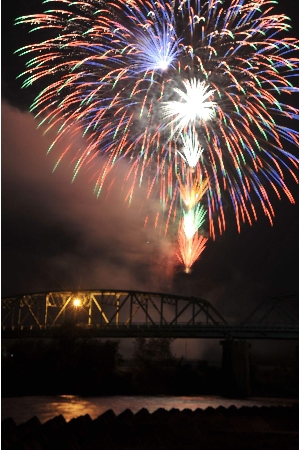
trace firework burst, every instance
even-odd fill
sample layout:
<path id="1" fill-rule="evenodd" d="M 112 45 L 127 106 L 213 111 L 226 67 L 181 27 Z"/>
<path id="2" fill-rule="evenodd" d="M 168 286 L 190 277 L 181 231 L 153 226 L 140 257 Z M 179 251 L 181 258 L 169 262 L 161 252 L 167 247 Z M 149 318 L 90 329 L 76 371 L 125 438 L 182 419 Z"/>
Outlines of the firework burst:
<path id="1" fill-rule="evenodd" d="M 43 14 L 20 17 L 15 23 L 30 25 L 36 32 L 47 29 L 55 34 L 48 39 L 18 50 L 19 55 L 32 55 L 23 74 L 25 88 L 45 78 L 46 86 L 33 102 L 31 110 L 41 122 L 59 132 L 52 146 L 69 134 L 72 125 L 86 137 L 86 148 L 79 152 L 74 168 L 74 178 L 82 167 L 102 156 L 104 162 L 96 176 L 95 190 L 99 196 L 107 175 L 120 159 L 128 157 L 128 176 L 132 181 L 127 197 L 129 202 L 138 184 L 148 183 L 148 196 L 152 195 L 157 181 L 160 187 L 160 198 L 168 213 L 166 231 L 172 217 L 179 221 L 180 260 L 188 270 L 203 250 L 207 240 L 198 235 L 207 210 L 207 231 L 213 239 L 226 228 L 225 211 L 234 210 L 238 231 L 243 223 L 256 221 L 258 204 L 272 224 L 274 213 L 271 198 L 273 191 L 279 199 L 283 193 L 294 203 L 292 194 L 288 187 L 289 176 L 297 180 L 298 158 L 284 149 L 286 144 L 298 145 L 298 134 L 291 124 L 298 118 L 298 110 L 288 103 L 289 96 L 297 91 L 292 82 L 297 73 L 297 39 L 288 36 L 289 26 L 287 16 L 274 13 L 274 0 L 227 0 L 209 0 L 203 3 L 199 0 L 166 1 L 120 0 L 110 3 L 103 0 L 90 0 L 74 2 L 67 0 L 45 0 L 54 6 Z M 193 233 L 187 231 L 187 222 L 192 222 Z"/>

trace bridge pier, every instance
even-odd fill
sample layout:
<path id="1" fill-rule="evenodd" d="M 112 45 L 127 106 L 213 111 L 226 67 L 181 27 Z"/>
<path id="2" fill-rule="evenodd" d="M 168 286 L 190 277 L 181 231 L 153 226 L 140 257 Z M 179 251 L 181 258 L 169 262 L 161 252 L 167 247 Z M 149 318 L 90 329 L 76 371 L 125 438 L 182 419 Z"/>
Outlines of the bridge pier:
<path id="1" fill-rule="evenodd" d="M 250 395 L 250 384 L 249 361 L 250 351 L 251 345 L 243 340 L 227 339 L 219 343 L 223 346 L 222 359 L 222 368 L 221 372 L 222 376 L 222 383 L 221 392 L 223 396 L 231 398 L 244 398 Z"/>

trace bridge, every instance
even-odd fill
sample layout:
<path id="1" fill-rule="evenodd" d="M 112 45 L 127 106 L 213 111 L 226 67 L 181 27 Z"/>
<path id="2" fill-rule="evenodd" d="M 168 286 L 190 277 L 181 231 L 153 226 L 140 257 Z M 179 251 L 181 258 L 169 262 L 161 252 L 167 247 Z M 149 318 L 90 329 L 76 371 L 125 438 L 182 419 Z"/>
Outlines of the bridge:
<path id="1" fill-rule="evenodd" d="M 268 298 L 262 302 L 241 321 L 233 323 L 229 322 L 207 301 L 199 298 L 159 293 L 113 290 L 82 290 L 78 291 L 55 291 L 5 297 L 1 299 L 2 338 L 37 337 L 52 337 L 56 335 L 60 326 L 68 321 L 76 324 L 82 335 L 103 338 L 167 337 L 174 338 L 238 339 L 268 339 L 299 340 L 298 308 L 290 309 L 291 302 L 298 302 L 298 294 L 289 294 L 284 296 Z"/>

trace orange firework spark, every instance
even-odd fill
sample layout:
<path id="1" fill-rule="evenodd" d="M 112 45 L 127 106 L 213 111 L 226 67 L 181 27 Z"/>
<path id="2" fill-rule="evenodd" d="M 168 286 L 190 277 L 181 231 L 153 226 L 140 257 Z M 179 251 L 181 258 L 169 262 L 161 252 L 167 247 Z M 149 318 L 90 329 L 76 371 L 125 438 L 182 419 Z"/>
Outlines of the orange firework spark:
<path id="1" fill-rule="evenodd" d="M 198 231 L 191 239 L 187 238 L 184 231 L 182 227 L 182 223 L 181 221 L 178 234 L 179 252 L 181 252 L 176 254 L 180 262 L 184 265 L 186 273 L 189 273 L 192 266 L 197 259 L 198 259 L 205 248 L 208 239 L 203 236 L 198 234 Z"/>
<path id="2" fill-rule="evenodd" d="M 180 192 L 180 196 L 185 205 L 187 209 L 193 208 L 202 198 L 208 188 L 208 181 L 207 179 L 200 181 L 196 178 L 192 178 L 192 176 L 188 174 L 185 184 L 183 184 L 178 175 L 178 179 Z"/>

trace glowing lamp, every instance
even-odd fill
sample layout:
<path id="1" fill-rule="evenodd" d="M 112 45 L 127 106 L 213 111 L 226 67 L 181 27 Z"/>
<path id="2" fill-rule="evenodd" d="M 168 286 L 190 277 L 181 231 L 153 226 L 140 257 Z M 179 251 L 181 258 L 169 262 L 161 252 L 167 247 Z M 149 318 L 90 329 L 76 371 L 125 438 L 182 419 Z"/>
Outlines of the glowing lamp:
<path id="1" fill-rule="evenodd" d="M 78 307 L 80 307 L 82 305 L 82 301 L 78 298 L 75 298 L 73 301 L 73 306 Z"/>

